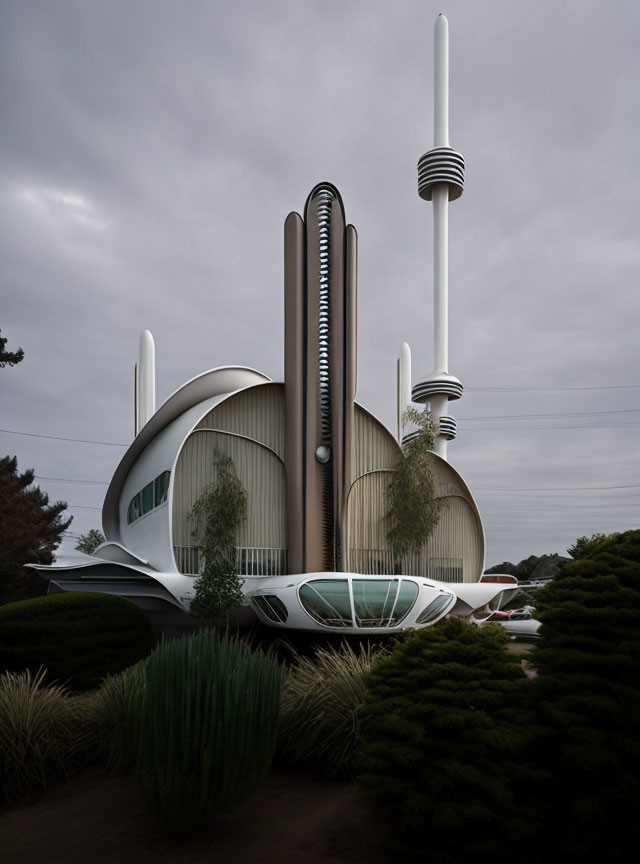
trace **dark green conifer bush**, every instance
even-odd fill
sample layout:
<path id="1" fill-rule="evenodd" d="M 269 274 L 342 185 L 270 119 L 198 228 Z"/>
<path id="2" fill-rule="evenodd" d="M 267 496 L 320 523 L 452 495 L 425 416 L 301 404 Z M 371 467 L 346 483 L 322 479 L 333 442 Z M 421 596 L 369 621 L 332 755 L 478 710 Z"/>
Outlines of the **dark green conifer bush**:
<path id="1" fill-rule="evenodd" d="M 530 657 L 539 673 L 535 683 L 540 725 L 544 732 L 539 742 L 540 760 L 545 763 L 552 778 L 540 805 L 546 805 L 548 834 L 558 855 L 566 860 L 622 862 L 637 854 L 640 831 L 640 544 L 640 531 L 629 531 L 606 538 L 598 537 L 586 556 L 564 566 L 551 583 L 539 591 L 536 598 L 536 615 L 542 623 L 539 643 Z"/>
<path id="2" fill-rule="evenodd" d="M 527 685 L 518 659 L 506 652 L 506 635 L 496 624 L 479 628 L 454 616 L 429 628 L 406 633 L 372 671 L 364 703 L 359 710 L 360 728 L 359 786 L 389 820 L 389 847 L 393 860 L 423 860 L 435 863 L 497 861 L 532 829 L 531 815 L 515 794 L 528 787 L 533 776 L 523 759 L 528 744 Z"/>
<path id="3" fill-rule="evenodd" d="M 186 836 L 209 825 L 217 814 L 239 803 L 265 779 L 271 765 L 275 748 L 280 689 L 280 670 L 276 662 L 259 651 L 252 652 L 246 644 L 231 638 L 218 639 L 214 632 L 203 630 L 160 645 L 144 663 L 145 683 L 140 715 L 138 772 L 144 798 L 159 826 L 170 834 Z"/>
<path id="4" fill-rule="evenodd" d="M 155 641 L 149 620 L 142 610 L 132 602 L 117 596 L 91 592 L 68 592 L 12 603 L 0 607 L 0 671 L 21 671 L 29 668 L 34 675 L 41 666 L 46 668 L 48 681 L 56 681 L 77 690 L 85 690 L 97 687 L 105 676 L 119 672 L 149 654 Z"/>

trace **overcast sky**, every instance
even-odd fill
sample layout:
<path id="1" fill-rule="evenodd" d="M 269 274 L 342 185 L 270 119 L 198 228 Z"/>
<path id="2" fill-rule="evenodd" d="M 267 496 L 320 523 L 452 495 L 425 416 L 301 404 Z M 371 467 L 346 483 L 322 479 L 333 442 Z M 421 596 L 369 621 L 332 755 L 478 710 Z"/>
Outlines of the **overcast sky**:
<path id="1" fill-rule="evenodd" d="M 450 207 L 450 370 L 466 385 L 462 400 L 451 405 L 460 430 L 449 457 L 476 495 L 488 534 L 487 565 L 565 549 L 578 535 L 637 527 L 640 514 L 640 349 L 639 138 L 640 112 L 640 3 L 628 2 L 427 2 L 423 0 L 268 0 L 173 0 L 0 0 L 0 327 L 10 349 L 24 348 L 23 364 L 0 371 L 0 428 L 17 432 L 127 444 L 133 436 L 132 383 L 140 330 L 150 328 L 156 340 L 158 403 L 193 375 L 222 364 L 247 364 L 281 381 L 283 372 L 283 223 L 288 211 L 301 211 L 310 188 L 323 179 L 337 184 L 359 236 L 358 400 L 395 430 L 396 356 L 404 339 L 412 346 L 415 380 L 432 367 L 432 207 L 418 199 L 416 161 L 432 144 L 433 23 L 440 10 L 450 18 L 451 143 L 466 156 L 465 194 Z M 17 454 L 20 468 L 34 467 L 51 498 L 69 501 L 74 535 L 100 525 L 101 500 L 124 447 L 9 434 L 0 431 L 0 453 Z"/>

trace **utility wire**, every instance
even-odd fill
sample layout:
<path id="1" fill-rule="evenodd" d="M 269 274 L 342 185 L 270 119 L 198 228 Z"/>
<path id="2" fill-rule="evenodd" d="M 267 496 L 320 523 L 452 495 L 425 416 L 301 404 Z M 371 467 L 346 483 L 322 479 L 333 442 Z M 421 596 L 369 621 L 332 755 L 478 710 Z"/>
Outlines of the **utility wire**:
<path id="1" fill-rule="evenodd" d="M 127 447 L 131 445 L 127 444 L 123 444 L 112 442 L 108 442 L 86 439 L 80 439 L 31 433 L 19 431 L 0 429 L 0 433 L 2 433 L 55 440 L 67 441 L 77 443 L 81 443 L 96 444 L 108 446 Z"/>
<path id="2" fill-rule="evenodd" d="M 52 482 L 60 482 L 76 484 L 97 485 L 109 485 L 108 481 L 96 481 L 80 479 L 66 478 L 45 477 L 40 475 L 34 475 L 34 479 Z"/>
<path id="3" fill-rule="evenodd" d="M 625 484 L 623 485 L 597 486 L 555 487 L 475 487 L 476 491 L 566 491 L 582 491 L 603 490 L 627 488 L 640 488 L 640 484 Z"/>
<path id="4" fill-rule="evenodd" d="M 572 417 L 585 417 L 605 415 L 614 415 L 632 413 L 639 413 L 640 409 L 623 409 L 619 410 L 586 412 L 537 413 L 529 414 L 503 415 L 491 415 L 479 417 L 462 417 L 456 418 L 462 421 L 506 420 L 519 419 L 544 419 Z"/>
<path id="5" fill-rule="evenodd" d="M 605 390 L 628 389 L 639 389 L 640 385 L 605 385 L 593 386 L 555 387 L 546 387 L 528 386 L 520 387 L 516 386 L 512 387 L 465 387 L 465 391 L 484 392 L 528 392 L 535 391 L 542 392 L 565 391 L 582 391 Z"/>
<path id="6" fill-rule="evenodd" d="M 67 504 L 68 509 L 74 509 L 93 510 L 100 511 L 104 508 L 95 506 L 81 505 L 77 505 Z"/>
<path id="7" fill-rule="evenodd" d="M 629 423 L 607 424 L 571 425 L 538 427 L 524 426 L 507 426 L 495 427 L 473 428 L 459 427 L 459 431 L 464 431 L 465 434 L 470 433 L 501 432 L 526 431 L 543 431 L 547 433 L 568 429 L 575 430 L 590 430 L 598 428 L 614 429 L 617 430 L 628 427 L 636 426 L 640 425 L 640 422 L 627 422 Z"/>

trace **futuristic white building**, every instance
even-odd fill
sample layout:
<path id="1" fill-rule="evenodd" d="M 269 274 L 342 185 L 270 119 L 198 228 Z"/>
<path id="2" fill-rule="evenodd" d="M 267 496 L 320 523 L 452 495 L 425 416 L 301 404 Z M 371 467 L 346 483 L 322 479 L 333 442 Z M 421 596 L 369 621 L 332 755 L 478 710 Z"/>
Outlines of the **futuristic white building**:
<path id="1" fill-rule="evenodd" d="M 435 147 L 419 161 L 419 195 L 434 202 L 435 365 L 433 373 L 413 388 L 413 400 L 429 403 L 438 427 L 433 459 L 438 495 L 447 502 L 435 531 L 417 555 L 396 558 L 386 539 L 386 493 L 405 435 L 401 418 L 411 399 L 410 352 L 403 345 L 398 374 L 398 436 L 393 435 L 355 399 L 357 240 L 355 228 L 346 223 L 340 192 L 328 182 L 317 185 L 307 199 L 303 217 L 291 212 L 285 223 L 285 381 L 276 383 L 258 371 L 242 367 L 225 367 L 206 372 L 183 385 L 156 411 L 154 342 L 148 330 L 142 334 L 136 377 L 136 436 L 117 468 L 106 495 L 102 517 L 106 542 L 91 556 L 79 555 L 36 570 L 51 581 L 51 590 L 97 590 L 127 596 L 149 612 L 160 630 L 184 622 L 202 564 L 193 537 L 192 508 L 202 491 L 215 480 L 217 457 L 229 456 L 247 493 L 248 517 L 236 539 L 237 571 L 248 603 L 260 620 L 274 627 L 344 633 L 385 633 L 432 624 L 448 613 L 484 619 L 517 587 L 514 577 L 484 577 L 484 532 L 471 491 L 447 460 L 446 442 L 455 437 L 455 421 L 448 416 L 447 403 L 462 394 L 462 384 L 448 372 L 447 329 L 447 206 L 462 190 L 464 161 L 448 144 L 448 39 L 446 19 L 441 15 L 436 25 Z"/>

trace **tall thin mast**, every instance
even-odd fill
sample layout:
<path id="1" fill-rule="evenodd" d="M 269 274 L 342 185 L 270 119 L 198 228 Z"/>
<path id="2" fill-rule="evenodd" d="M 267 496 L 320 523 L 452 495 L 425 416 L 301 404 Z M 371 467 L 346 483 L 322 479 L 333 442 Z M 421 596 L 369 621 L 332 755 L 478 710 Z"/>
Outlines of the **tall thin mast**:
<path id="1" fill-rule="evenodd" d="M 418 190 L 421 198 L 433 202 L 434 306 L 434 368 L 431 374 L 413 388 L 412 395 L 415 401 L 429 403 L 436 429 L 435 453 L 447 459 L 447 441 L 456 438 L 456 423 L 454 418 L 448 415 L 448 401 L 460 398 L 463 389 L 460 380 L 449 374 L 448 363 L 448 204 L 462 194 L 464 178 L 464 158 L 449 146 L 449 47 L 447 18 L 441 14 L 436 20 L 434 38 L 434 148 L 423 155 L 418 164 Z"/>

